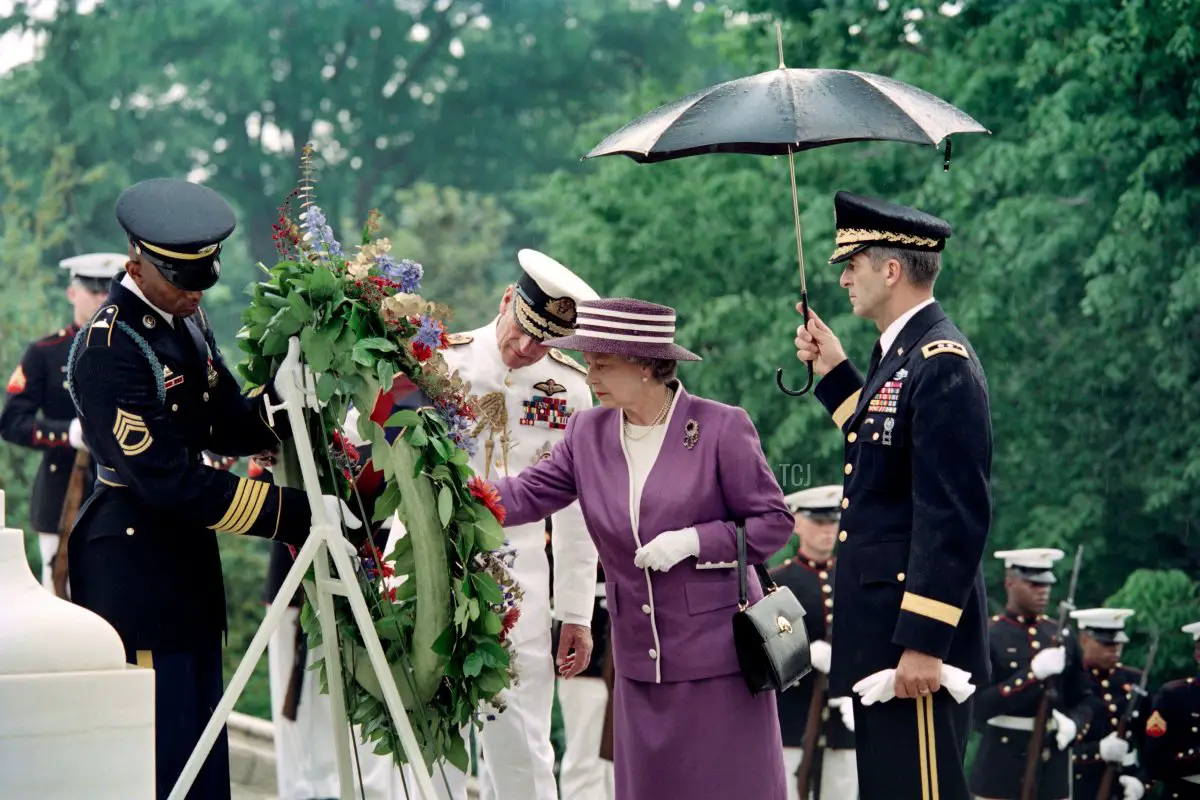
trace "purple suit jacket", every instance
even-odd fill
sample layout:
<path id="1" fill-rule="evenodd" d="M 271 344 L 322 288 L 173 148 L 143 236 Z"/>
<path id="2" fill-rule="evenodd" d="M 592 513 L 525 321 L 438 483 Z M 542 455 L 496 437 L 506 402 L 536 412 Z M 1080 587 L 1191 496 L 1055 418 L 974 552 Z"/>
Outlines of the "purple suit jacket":
<path id="1" fill-rule="evenodd" d="M 507 510 L 507 525 L 517 525 L 542 519 L 578 498 L 588 529 L 597 547 L 604 571 L 615 668 L 622 677 L 650 683 L 696 680 L 739 672 L 730 622 L 738 604 L 735 521 L 745 521 L 748 564 L 762 563 L 786 543 L 794 525 L 780 488 L 764 457 L 756 430 L 744 410 L 687 394 L 680 384 L 662 448 L 642 492 L 638 531 L 632 527 L 630 477 L 618 409 L 595 408 L 578 411 L 570 418 L 565 435 L 548 458 L 512 477 L 494 481 Z M 635 567 L 634 551 L 662 532 L 695 526 L 700 542 L 699 558 L 688 557 L 665 573 Z M 751 603 L 763 596 L 754 571 L 747 571 Z M 698 435 L 692 448 L 685 446 L 685 427 L 691 421 L 698 423 Z"/>

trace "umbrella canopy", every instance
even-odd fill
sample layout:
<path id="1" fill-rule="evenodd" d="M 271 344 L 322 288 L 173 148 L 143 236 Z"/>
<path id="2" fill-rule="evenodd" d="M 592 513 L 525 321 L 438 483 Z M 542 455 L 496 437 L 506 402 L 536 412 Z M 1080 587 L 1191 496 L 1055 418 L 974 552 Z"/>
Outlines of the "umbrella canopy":
<path id="1" fill-rule="evenodd" d="M 894 79 L 870 73 L 831 69 L 780 68 L 709 87 L 648 112 L 610 135 L 583 158 L 622 154 L 644 164 L 709 153 L 736 153 L 778 155 L 851 141 L 882 140 L 935 146 L 952 133 L 990 133 L 968 114 L 928 92 Z"/>

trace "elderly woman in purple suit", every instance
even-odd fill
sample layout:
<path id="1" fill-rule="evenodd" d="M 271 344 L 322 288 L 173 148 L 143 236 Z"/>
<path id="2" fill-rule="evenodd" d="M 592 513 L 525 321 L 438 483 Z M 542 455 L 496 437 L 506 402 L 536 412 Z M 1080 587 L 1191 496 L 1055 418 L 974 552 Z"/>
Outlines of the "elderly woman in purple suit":
<path id="1" fill-rule="evenodd" d="M 575 334 L 547 344 L 583 352 L 589 368 L 589 383 L 601 405 L 572 414 L 563 439 L 544 460 L 515 476 L 495 481 L 512 526 L 542 519 L 578 499 L 605 571 L 615 669 L 614 718 L 614 761 L 617 800 L 691 799 L 785 800 L 786 786 L 775 697 L 770 692 L 752 696 L 741 677 L 733 641 L 732 618 L 738 606 L 735 525 L 745 523 L 748 563 L 762 562 L 784 545 L 792 532 L 792 517 L 762 451 L 755 427 L 744 410 L 688 394 L 676 377 L 676 361 L 701 359 L 674 343 L 676 313 L 670 308 L 637 300 L 611 299 L 579 303 Z M 753 569 L 748 572 L 751 603 L 763 596 Z"/>

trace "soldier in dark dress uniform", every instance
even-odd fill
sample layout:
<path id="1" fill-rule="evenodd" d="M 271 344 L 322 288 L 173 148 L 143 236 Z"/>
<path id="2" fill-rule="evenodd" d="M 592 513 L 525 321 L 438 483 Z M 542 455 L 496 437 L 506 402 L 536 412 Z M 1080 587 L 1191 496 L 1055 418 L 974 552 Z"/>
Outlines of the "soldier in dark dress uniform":
<path id="1" fill-rule="evenodd" d="M 847 289 L 855 315 L 873 321 L 881 334 L 865 376 L 848 360 L 837 337 L 816 314 L 796 332 L 797 355 L 823 377 L 813 392 L 845 436 L 845 477 L 835 594 L 839 610 L 834 622 L 830 695 L 850 696 L 856 683 L 874 675 L 893 676 L 894 699 L 865 706 L 855 694 L 853 711 L 861 800 L 939 796 L 940 800 L 966 800 L 968 793 L 963 766 L 973 700 L 941 691 L 944 666 L 967 672 L 976 686 L 988 683 L 985 588 L 980 564 L 990 526 L 992 438 L 986 379 L 976 354 L 933 297 L 933 285 L 941 266 L 940 253 L 951 230 L 946 222 L 918 210 L 841 192 L 834 198 L 838 245 L 830 262 L 844 265 L 839 284 Z"/>
<path id="2" fill-rule="evenodd" d="M 132 186 L 117 200 L 116 215 L 131 241 L 125 275 L 111 283 L 109 301 L 78 334 L 68 362 L 70 388 L 98 474 L 96 489 L 78 516 L 69 553 L 74 600 L 108 620 L 122 637 L 128 661 L 155 671 L 157 792 L 160 799 L 169 794 L 222 694 L 221 646 L 226 625 L 225 600 L 216 533 L 247 534 L 300 545 L 311 527 L 308 500 L 303 490 L 276 487 L 203 464 L 204 450 L 223 455 L 250 455 L 276 446 L 287 430 L 285 414 L 276 413 L 274 429 L 268 423 L 266 400 L 279 403 L 273 384 L 243 394 L 224 361 L 199 304 L 203 292 L 218 281 L 220 245 L 236 226 L 232 210 L 214 190 L 181 180 L 155 179 Z M 228 749 L 223 731 L 187 797 L 220 798 L 229 797 Z M 333 519 L 344 505 L 328 496 L 325 503 Z"/>
<path id="3" fill-rule="evenodd" d="M 1135 691 L 1142 680 L 1143 672 L 1120 663 L 1123 646 L 1129 640 L 1124 628 L 1124 621 L 1135 613 L 1132 609 L 1093 608 L 1074 611 L 1070 615 L 1076 622 L 1086 675 L 1090 686 L 1091 721 L 1079 730 L 1074 748 L 1074 779 L 1073 796 L 1082 800 L 1141 800 L 1147 790 L 1147 779 L 1138 757 L 1144 736 L 1145 721 L 1149 716 L 1149 697 L 1138 697 Z M 1101 783 L 1109 763 L 1117 765 L 1117 780 L 1113 782 L 1110 796 L 1098 798 Z M 1120 721 L 1132 702 L 1134 705 L 1124 738 L 1117 736 Z"/>
<path id="4" fill-rule="evenodd" d="M 969 783 L 973 793 L 982 800 L 1008 800 L 1020 797 L 1028 748 L 1038 707 L 1049 677 L 1057 680 L 1056 693 L 1046 725 L 1036 799 L 1041 800 L 1062 800 L 1071 794 L 1071 747 L 1080 731 L 1084 731 L 1091 718 L 1090 693 L 1076 636 L 1059 637 L 1057 622 L 1044 614 L 1054 582 L 1053 564 L 1063 557 L 1063 551 L 1046 547 L 994 553 L 1005 561 L 1007 602 L 1004 613 L 992 617 L 988 633 L 993 680 L 979 690 L 976 705 L 976 723 L 983 736 L 974 761 Z"/>
<path id="5" fill-rule="evenodd" d="M 841 512 L 842 485 L 833 484 L 806 489 L 784 497 L 795 519 L 795 531 L 798 542 L 796 553 L 771 572 L 776 583 L 791 590 L 806 611 L 804 619 L 814 670 L 790 690 L 776 695 L 784 752 L 785 767 L 789 776 L 788 799 L 799 800 L 801 792 L 796 775 L 802 762 L 806 728 L 815 689 L 820 675 L 819 722 L 809 781 L 809 795 L 816 800 L 853 800 L 857 795 L 857 773 L 852 725 L 852 704 L 849 697 L 838 698 L 831 705 L 825 677 L 829 672 L 831 653 L 830 643 L 834 606 L 833 586 L 837 562 L 833 555 Z"/>
<path id="6" fill-rule="evenodd" d="M 3 411 L 0 415 L 0 437 L 13 444 L 41 451 L 41 461 L 32 489 L 30 501 L 30 525 L 38 534 L 43 566 L 42 583 L 53 591 L 51 576 L 52 562 L 58 549 L 62 509 L 77 452 L 83 448 L 82 430 L 69 394 L 66 370 L 68 353 L 76 333 L 105 301 L 111 279 L 124 270 L 125 255 L 110 253 L 94 253 L 66 258 L 59 266 L 70 271 L 70 284 L 65 294 L 74 311 L 73 323 L 31 344 L 9 379 Z M 89 471 L 81 502 L 89 495 L 96 473 L 89 460 Z"/>
<path id="7" fill-rule="evenodd" d="M 1165 800 L 1200 800 L 1200 678 L 1190 677 L 1166 683 L 1154 698 L 1149 717 L 1146 722 L 1143 755 L 1148 777 L 1162 786 L 1161 797 Z M 1200 665 L 1200 621 L 1182 627 L 1183 632 L 1192 635 L 1195 641 L 1195 659 Z"/>

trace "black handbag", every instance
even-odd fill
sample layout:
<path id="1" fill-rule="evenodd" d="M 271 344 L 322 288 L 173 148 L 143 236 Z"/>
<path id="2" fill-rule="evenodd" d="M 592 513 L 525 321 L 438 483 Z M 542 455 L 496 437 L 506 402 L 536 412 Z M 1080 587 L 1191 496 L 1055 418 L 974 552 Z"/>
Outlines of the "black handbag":
<path id="1" fill-rule="evenodd" d="M 742 675 L 752 696 L 767 691 L 782 692 L 794 686 L 812 670 L 810 646 L 803 620 L 805 613 L 803 606 L 788 587 L 779 587 L 762 564 L 754 565 L 765 591 L 764 597 L 751 607 L 748 602 L 747 565 L 744 525 L 739 524 L 736 531 L 737 543 L 739 594 L 739 610 L 733 616 L 734 643 Z"/>

